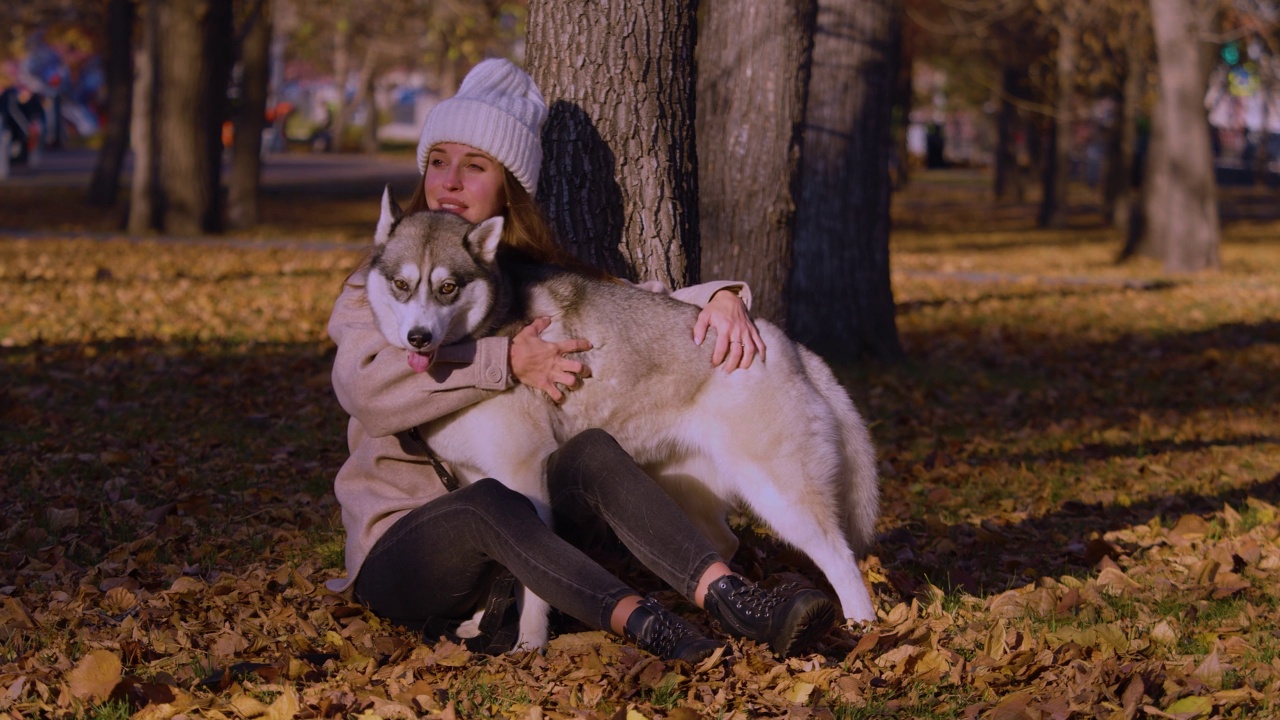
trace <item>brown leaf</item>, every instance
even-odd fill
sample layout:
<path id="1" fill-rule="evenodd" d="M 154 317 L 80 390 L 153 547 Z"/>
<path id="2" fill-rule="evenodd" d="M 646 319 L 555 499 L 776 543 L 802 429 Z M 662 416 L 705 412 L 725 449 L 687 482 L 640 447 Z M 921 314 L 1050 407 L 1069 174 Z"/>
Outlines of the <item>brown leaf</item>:
<path id="1" fill-rule="evenodd" d="M 1028 692 L 1018 692 L 1010 695 L 1001 700 L 992 710 L 988 717 L 992 720 L 1036 720 L 1036 716 L 1032 715 L 1028 707 L 1032 699 L 1032 695 Z"/>
<path id="2" fill-rule="evenodd" d="M 10 596 L 3 596 L 0 600 L 0 627 L 9 631 L 19 629 L 34 629 L 34 625 L 21 602 L 17 599 Z"/>
<path id="3" fill-rule="evenodd" d="M 1145 690 L 1144 682 L 1140 676 L 1136 675 L 1130 681 L 1123 692 L 1122 699 L 1125 720 L 1133 720 L 1140 706 Z"/>
<path id="4" fill-rule="evenodd" d="M 108 697 L 121 678 L 122 672 L 122 663 L 116 655 L 106 650 L 98 649 L 86 654 L 67 675 L 67 679 L 70 692 L 74 698 L 89 701 L 97 701 Z"/>
<path id="5" fill-rule="evenodd" d="M 45 512 L 46 519 L 50 530 L 56 532 L 69 528 L 77 527 L 80 523 L 80 517 L 78 508 L 67 508 L 63 509 L 55 508 L 47 508 Z"/>
<path id="6" fill-rule="evenodd" d="M 1182 516 L 1169 532 L 1171 537 L 1176 537 L 1188 542 L 1204 538 L 1211 530 L 1211 526 L 1204 518 L 1194 514 L 1187 514 Z"/>

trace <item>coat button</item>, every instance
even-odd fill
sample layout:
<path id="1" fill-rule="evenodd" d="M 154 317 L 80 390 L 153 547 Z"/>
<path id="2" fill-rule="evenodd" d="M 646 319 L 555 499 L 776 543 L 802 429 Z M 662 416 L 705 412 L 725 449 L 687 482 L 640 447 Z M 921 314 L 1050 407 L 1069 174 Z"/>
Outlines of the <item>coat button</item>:
<path id="1" fill-rule="evenodd" d="M 501 378 L 501 373 L 499 369 L 495 368 L 489 368 L 487 371 L 487 378 L 489 382 L 493 383 L 497 383 Z"/>

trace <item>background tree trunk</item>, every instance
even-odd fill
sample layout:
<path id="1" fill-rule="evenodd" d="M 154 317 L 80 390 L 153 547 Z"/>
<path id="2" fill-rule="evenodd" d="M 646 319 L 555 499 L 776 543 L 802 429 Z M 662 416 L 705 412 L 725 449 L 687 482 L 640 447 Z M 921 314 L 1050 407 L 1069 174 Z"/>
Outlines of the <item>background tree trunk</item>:
<path id="1" fill-rule="evenodd" d="M 1213 159 L 1204 104 L 1205 80 L 1199 52 L 1192 51 L 1200 46 L 1191 0 L 1152 0 L 1150 5 L 1155 38 L 1159 92 L 1153 119 L 1153 134 L 1144 182 L 1148 187 L 1144 195 L 1145 226 L 1136 251 L 1162 260 L 1169 272 L 1187 272 L 1220 267 L 1220 233 Z"/>
<path id="2" fill-rule="evenodd" d="M 147 233 L 159 225 L 158 209 L 159 193 L 157 189 L 159 156 L 157 110 L 157 88 L 159 53 L 159 0 L 148 0 L 143 16 L 142 37 L 135 64 L 136 72 L 133 90 L 133 116 L 131 126 L 131 139 L 133 151 L 130 204 L 127 226 L 129 232 L 135 234 Z"/>
<path id="3" fill-rule="evenodd" d="M 1146 44 L 1134 37 L 1134 22 L 1126 15 L 1124 36 L 1131 38 L 1125 45 L 1125 65 L 1117 103 L 1117 114 L 1109 133 L 1107 159 L 1108 167 L 1104 195 L 1104 211 L 1113 226 L 1128 234 L 1135 203 L 1135 166 L 1138 130 L 1137 121 L 1147 73 Z"/>
<path id="4" fill-rule="evenodd" d="M 897 332 L 889 269 L 889 178 L 890 118 L 895 70 L 898 3 L 893 0 L 820 0 L 802 154 L 802 171 L 789 298 L 788 328 L 792 336 L 828 357 L 850 359 L 866 354 L 897 360 L 902 354 Z"/>
<path id="5" fill-rule="evenodd" d="M 1006 63 L 1001 68 L 999 108 L 996 119 L 997 136 L 994 162 L 993 191 L 996 200 L 1000 202 L 1021 201 L 1023 194 L 1020 169 L 1017 160 L 1016 132 L 1018 125 L 1018 109 L 1014 101 L 1018 94 L 1020 69 L 1012 64 Z"/>
<path id="6" fill-rule="evenodd" d="M 785 289 L 790 270 L 805 98 L 811 63 L 816 0 L 786 0 L 761 4 L 755 0 L 719 0 L 708 4 L 706 21 L 699 38 L 697 118 L 699 212 L 701 245 L 701 275 L 705 278 L 733 278 L 748 282 L 753 292 L 753 316 L 785 323 Z"/>
<path id="7" fill-rule="evenodd" d="M 345 149 L 346 127 L 348 122 L 346 92 L 350 74 L 351 64 L 350 39 L 350 22 L 344 18 L 336 23 L 334 42 L 333 70 L 338 93 L 338 100 L 336 106 L 330 110 L 330 126 L 332 137 L 329 147 L 329 152 L 341 152 Z"/>
<path id="8" fill-rule="evenodd" d="M 1045 183 L 1038 223 L 1044 227 L 1060 228 L 1066 226 L 1069 210 L 1068 199 L 1073 141 L 1072 117 L 1075 106 L 1075 74 L 1079 56 L 1078 47 L 1079 25 L 1069 12 L 1067 17 L 1059 22 L 1058 30 L 1059 42 L 1056 54 L 1057 94 L 1048 168 L 1044 176 Z"/>
<path id="9" fill-rule="evenodd" d="M 551 108 L 543 136 L 544 160 L 537 195 L 562 243 L 583 260 L 625 278 L 662 281 L 675 288 L 696 281 L 699 269 L 696 158 L 694 131 L 696 4 L 677 0 L 646 0 L 642 2 L 583 3 L 576 0 L 535 0 L 530 3 L 526 54 L 528 67 Z"/>
<path id="10" fill-rule="evenodd" d="M 242 80 L 241 104 L 235 118 L 235 128 L 228 196 L 227 223 L 230 228 L 251 228 L 259 222 L 258 199 L 262 160 L 262 137 L 266 122 L 265 118 L 270 72 L 270 55 L 272 32 L 270 4 L 264 0 L 255 4 L 248 19 L 241 45 Z"/>
<path id="11" fill-rule="evenodd" d="M 106 4 L 107 47 L 106 58 L 107 110 L 107 123 L 102 147 L 99 153 L 87 197 L 90 203 L 112 206 L 118 197 L 122 172 L 130 141 L 130 117 L 132 112 L 133 58 L 133 28 L 135 13 L 132 0 L 109 0 Z"/>
<path id="12" fill-rule="evenodd" d="M 231 0 L 173 0 L 161 4 L 160 61 L 158 80 L 160 160 L 161 224 L 165 231 L 178 234 L 198 234 L 220 230 L 221 124 L 226 115 L 226 92 L 232 31 Z"/>

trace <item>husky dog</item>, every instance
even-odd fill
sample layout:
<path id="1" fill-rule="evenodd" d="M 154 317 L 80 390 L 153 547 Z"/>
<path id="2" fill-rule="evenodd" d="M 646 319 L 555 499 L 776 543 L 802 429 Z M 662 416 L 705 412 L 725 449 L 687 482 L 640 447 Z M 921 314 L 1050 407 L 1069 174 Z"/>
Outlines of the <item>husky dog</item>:
<path id="1" fill-rule="evenodd" d="M 412 368 L 425 371 L 439 347 L 467 338 L 516 333 L 536 316 L 553 318 L 541 337 L 552 342 L 577 337 L 589 340 L 593 348 L 576 356 L 592 370 L 558 407 L 538 391 L 522 385 L 422 427 L 428 444 L 464 483 L 490 476 L 531 498 L 545 522 L 551 519 L 544 474 L 547 457 L 564 441 L 589 427 L 605 429 L 673 497 L 727 560 L 739 542 L 727 523 L 728 512 L 739 503 L 815 562 L 836 592 L 848 620 L 873 621 L 875 613 L 856 559 L 871 543 L 880 501 L 874 451 L 865 423 L 827 365 L 766 321 L 755 322 L 768 347 L 768 359 L 727 375 L 710 364 L 711 341 L 696 346 L 690 339 L 699 312 L 696 307 L 625 283 L 601 281 L 555 267 L 513 263 L 498 246 L 504 220 L 500 216 L 475 225 L 446 211 L 403 214 L 388 190 L 384 193 L 366 289 L 379 328 L 391 344 L 405 348 Z M 547 640 L 547 604 L 524 590 L 517 646 L 538 647 Z"/>

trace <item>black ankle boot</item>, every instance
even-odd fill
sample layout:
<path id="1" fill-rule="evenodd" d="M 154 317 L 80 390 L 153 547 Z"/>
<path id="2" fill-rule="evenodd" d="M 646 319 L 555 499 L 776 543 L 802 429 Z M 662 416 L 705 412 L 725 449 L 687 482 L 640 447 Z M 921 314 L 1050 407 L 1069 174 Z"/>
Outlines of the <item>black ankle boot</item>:
<path id="1" fill-rule="evenodd" d="M 797 589 L 793 583 L 774 589 L 766 590 L 738 575 L 730 574 L 719 579 L 710 585 L 705 598 L 705 608 L 732 634 L 768 644 L 773 651 L 783 656 L 797 654 L 821 638 L 834 623 L 836 614 L 834 606 L 822 592 L 815 589 Z"/>
<path id="2" fill-rule="evenodd" d="M 640 648 L 662 658 L 683 660 L 695 665 L 715 652 L 723 643 L 705 637 L 694 627 L 682 618 L 666 610 L 650 597 L 642 598 L 639 606 L 628 618 L 625 625 L 625 636 L 637 642 Z"/>

